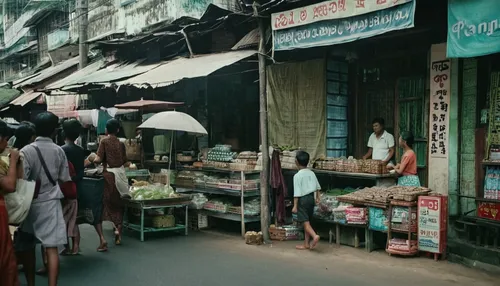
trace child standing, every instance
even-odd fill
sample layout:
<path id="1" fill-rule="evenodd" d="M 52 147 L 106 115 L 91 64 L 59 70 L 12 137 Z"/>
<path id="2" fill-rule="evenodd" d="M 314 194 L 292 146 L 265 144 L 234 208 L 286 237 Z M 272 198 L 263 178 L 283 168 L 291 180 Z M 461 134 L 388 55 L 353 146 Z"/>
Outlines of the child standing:
<path id="1" fill-rule="evenodd" d="M 305 235 L 305 240 L 303 245 L 296 246 L 297 249 L 301 250 L 310 249 L 314 249 L 319 242 L 320 238 L 311 226 L 310 221 L 313 215 L 315 203 L 319 202 L 321 188 L 314 172 L 313 172 L 307 168 L 310 157 L 308 153 L 303 151 L 298 151 L 296 157 L 296 164 L 299 170 L 297 174 L 294 175 L 294 206 L 292 212 L 297 215 L 297 222 L 303 224 Z M 315 201 L 314 193 L 317 193 Z"/>

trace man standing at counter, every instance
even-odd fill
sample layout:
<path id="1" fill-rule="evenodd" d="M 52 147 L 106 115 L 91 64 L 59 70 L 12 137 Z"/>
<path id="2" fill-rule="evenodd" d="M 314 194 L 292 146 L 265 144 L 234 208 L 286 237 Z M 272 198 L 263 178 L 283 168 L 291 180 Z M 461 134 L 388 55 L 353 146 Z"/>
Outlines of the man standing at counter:
<path id="1" fill-rule="evenodd" d="M 374 131 L 369 138 L 367 146 L 368 146 L 368 151 L 363 157 L 364 160 L 371 158 L 374 160 L 382 160 L 384 164 L 389 163 L 393 156 L 395 151 L 395 143 L 393 135 L 385 130 L 385 122 L 383 118 L 375 118 L 372 122 L 372 126 Z"/>

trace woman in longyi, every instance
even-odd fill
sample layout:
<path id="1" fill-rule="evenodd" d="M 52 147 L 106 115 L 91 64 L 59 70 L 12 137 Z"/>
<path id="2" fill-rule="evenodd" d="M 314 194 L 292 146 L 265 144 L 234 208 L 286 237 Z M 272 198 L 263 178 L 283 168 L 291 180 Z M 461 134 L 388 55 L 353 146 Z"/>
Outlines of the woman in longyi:
<path id="1" fill-rule="evenodd" d="M 18 168 L 19 152 L 16 150 L 7 150 L 8 141 L 10 136 L 10 131 L 7 125 L 4 121 L 0 120 L 0 151 L 2 159 L 0 161 L 0 285 L 19 285 L 17 266 L 17 262 L 13 246 L 13 244 L 9 228 L 9 222 L 8 215 L 4 199 L 4 195 L 15 191 L 16 185 L 16 181 L 18 177 Z"/>

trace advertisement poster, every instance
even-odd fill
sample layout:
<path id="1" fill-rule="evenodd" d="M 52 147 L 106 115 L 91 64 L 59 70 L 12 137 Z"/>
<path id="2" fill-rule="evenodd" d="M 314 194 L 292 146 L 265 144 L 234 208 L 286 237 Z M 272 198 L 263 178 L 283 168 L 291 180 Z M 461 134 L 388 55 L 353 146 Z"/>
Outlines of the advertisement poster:
<path id="1" fill-rule="evenodd" d="M 420 197 L 418 204 L 418 248 L 420 251 L 424 251 L 432 253 L 440 253 L 440 223 L 441 213 L 442 207 L 440 203 L 440 199 L 437 197 Z"/>

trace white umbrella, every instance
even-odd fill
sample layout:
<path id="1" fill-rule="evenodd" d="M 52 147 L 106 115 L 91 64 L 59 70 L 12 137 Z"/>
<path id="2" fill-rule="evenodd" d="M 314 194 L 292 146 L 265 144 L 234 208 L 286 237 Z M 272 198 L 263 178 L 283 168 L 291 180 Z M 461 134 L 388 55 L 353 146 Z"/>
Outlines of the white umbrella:
<path id="1" fill-rule="evenodd" d="M 186 113 L 174 111 L 166 111 L 155 114 L 140 125 L 139 125 L 138 129 L 154 129 L 161 130 L 182 131 L 198 135 L 207 135 L 208 133 L 204 127 L 195 119 Z"/>
<path id="2" fill-rule="evenodd" d="M 182 131 L 197 135 L 207 135 L 208 133 L 204 127 L 195 119 L 186 113 L 174 111 L 165 111 L 156 114 L 151 117 L 139 125 L 138 129 L 149 129 L 164 130 L 168 130 L 172 131 L 171 142 L 170 146 L 169 159 L 169 171 L 171 166 L 172 158 L 173 131 Z"/>

